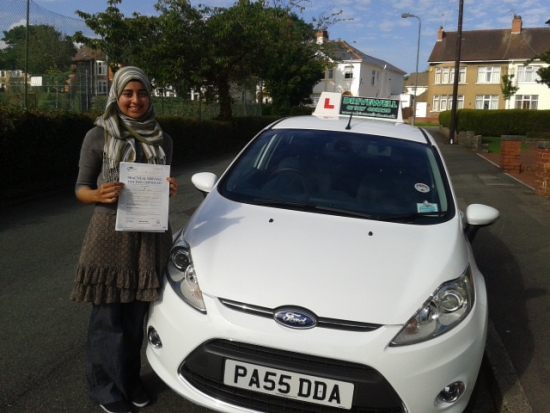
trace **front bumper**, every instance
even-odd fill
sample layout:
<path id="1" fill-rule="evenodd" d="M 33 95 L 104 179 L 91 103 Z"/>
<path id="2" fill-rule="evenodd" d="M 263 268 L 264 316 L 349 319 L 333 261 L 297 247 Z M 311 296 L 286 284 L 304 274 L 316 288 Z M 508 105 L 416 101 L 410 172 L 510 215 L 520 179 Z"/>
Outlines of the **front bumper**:
<path id="1" fill-rule="evenodd" d="M 485 346 L 487 315 L 485 286 L 482 277 L 476 277 L 477 304 L 465 322 L 443 336 L 420 344 L 400 347 L 389 347 L 388 344 L 402 326 L 383 326 L 370 332 L 358 332 L 319 328 L 296 330 L 283 327 L 271 319 L 259 317 L 233 310 L 225 306 L 216 298 L 204 296 L 208 314 L 202 314 L 188 306 L 175 294 L 170 285 L 165 283 L 161 301 L 152 304 L 147 326 L 155 329 L 162 341 L 162 348 L 147 347 L 147 357 L 154 370 L 173 390 L 194 403 L 222 412 L 232 413 L 243 412 L 299 412 L 316 413 L 341 412 L 342 409 L 282 398 L 223 385 L 223 364 L 226 358 L 294 372 L 347 381 L 356 384 L 351 412 L 418 413 L 442 412 L 457 413 L 464 410 L 474 387 Z M 466 389 L 463 396 L 453 404 L 436 404 L 435 399 L 443 387 L 457 381 L 464 382 Z"/>

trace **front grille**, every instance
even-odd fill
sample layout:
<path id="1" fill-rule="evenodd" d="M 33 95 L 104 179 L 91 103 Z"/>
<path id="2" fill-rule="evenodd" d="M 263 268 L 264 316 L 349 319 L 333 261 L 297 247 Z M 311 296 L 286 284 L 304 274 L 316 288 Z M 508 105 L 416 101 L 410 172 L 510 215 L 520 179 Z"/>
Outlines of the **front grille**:
<path id="1" fill-rule="evenodd" d="M 378 324 L 360 322 L 349 320 L 342 320 L 323 317 L 318 317 L 317 322 L 317 327 L 351 331 L 362 332 L 374 331 L 382 326 Z M 220 302 L 225 306 L 233 310 L 242 312 L 256 316 L 273 319 L 277 310 L 269 308 L 239 302 L 226 299 L 220 298 Z"/>
<path id="2" fill-rule="evenodd" d="M 338 360 L 279 350 L 225 340 L 212 340 L 196 349 L 179 368 L 179 375 L 200 391 L 214 398 L 233 405 L 269 413 L 342 413 L 343 409 L 310 403 L 247 390 L 224 385 L 223 380 L 224 359 L 231 359 L 278 369 L 343 381 L 352 382 L 355 386 L 353 405 L 351 409 L 346 411 L 353 413 L 405 413 L 401 400 L 392 387 L 379 372 L 367 366 Z"/>

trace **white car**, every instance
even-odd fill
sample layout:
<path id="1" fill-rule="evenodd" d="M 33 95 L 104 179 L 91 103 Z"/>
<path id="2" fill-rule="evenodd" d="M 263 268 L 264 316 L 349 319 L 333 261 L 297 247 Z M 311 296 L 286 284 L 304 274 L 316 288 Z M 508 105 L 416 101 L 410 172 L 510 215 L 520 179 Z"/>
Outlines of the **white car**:
<path id="1" fill-rule="evenodd" d="M 398 413 L 462 412 L 472 408 L 474 390 L 484 351 L 488 317 L 485 281 L 475 263 L 470 242 L 478 228 L 492 224 L 500 214 L 490 206 L 469 205 L 463 213 L 458 209 L 448 172 L 433 138 L 424 130 L 396 121 L 343 114 L 344 98 L 334 104 L 324 99 L 324 107 L 339 112 L 334 116 L 318 110 L 317 115 L 284 119 L 265 128 L 243 149 L 220 179 L 207 171 L 193 176 L 195 187 L 208 194 L 184 228 L 176 234 L 162 289 L 162 300 L 152 304 L 147 324 L 148 338 L 147 357 L 153 369 L 173 390 L 194 403 L 220 412 L 323 413 L 347 411 L 361 413 Z"/>

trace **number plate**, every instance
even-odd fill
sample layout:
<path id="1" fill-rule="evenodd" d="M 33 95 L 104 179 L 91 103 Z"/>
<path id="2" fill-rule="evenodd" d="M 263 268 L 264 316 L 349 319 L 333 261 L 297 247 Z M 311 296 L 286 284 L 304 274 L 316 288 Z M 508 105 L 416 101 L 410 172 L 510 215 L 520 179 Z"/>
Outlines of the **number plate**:
<path id="1" fill-rule="evenodd" d="M 352 405 L 354 387 L 352 383 L 339 381 L 266 367 L 228 359 L 225 362 L 224 381 L 226 385 L 298 400 L 341 408 L 350 409 Z"/>

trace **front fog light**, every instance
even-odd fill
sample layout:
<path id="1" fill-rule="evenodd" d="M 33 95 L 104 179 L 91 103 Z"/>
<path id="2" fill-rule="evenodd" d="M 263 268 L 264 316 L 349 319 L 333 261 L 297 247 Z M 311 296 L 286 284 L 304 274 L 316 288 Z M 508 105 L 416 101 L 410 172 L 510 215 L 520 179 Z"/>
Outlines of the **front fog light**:
<path id="1" fill-rule="evenodd" d="M 148 340 L 151 346 L 158 349 L 162 347 L 162 342 L 158 333 L 154 327 L 150 326 L 148 329 Z"/>
<path id="2" fill-rule="evenodd" d="M 436 401 L 436 405 L 440 405 L 442 403 L 450 404 L 455 402 L 463 395 L 465 388 L 465 384 L 459 381 L 450 384 L 444 387 L 438 395 Z"/>

